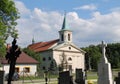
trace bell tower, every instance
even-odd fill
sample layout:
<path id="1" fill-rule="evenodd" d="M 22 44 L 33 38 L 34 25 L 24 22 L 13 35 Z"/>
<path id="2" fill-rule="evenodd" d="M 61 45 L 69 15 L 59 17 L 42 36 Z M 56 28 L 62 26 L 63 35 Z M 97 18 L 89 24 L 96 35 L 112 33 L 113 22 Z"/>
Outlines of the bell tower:
<path id="1" fill-rule="evenodd" d="M 72 32 L 69 27 L 66 20 L 66 15 L 65 13 L 64 18 L 61 30 L 59 32 L 59 39 L 60 39 L 59 43 L 71 43 L 72 41 Z"/>

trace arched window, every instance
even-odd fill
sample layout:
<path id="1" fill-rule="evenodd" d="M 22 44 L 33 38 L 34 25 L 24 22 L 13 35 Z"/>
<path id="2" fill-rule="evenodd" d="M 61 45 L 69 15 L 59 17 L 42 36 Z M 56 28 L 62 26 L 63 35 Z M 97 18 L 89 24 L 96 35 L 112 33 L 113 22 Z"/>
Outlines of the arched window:
<path id="1" fill-rule="evenodd" d="M 68 61 L 72 61 L 72 58 L 70 57 L 69 56 Z"/>
<path id="2" fill-rule="evenodd" d="M 45 67 L 45 66 L 43 66 L 43 70 L 47 69 Z"/>
<path id="3" fill-rule="evenodd" d="M 47 58 L 43 57 L 43 61 L 47 60 L 45 59 Z"/>
<path id="4" fill-rule="evenodd" d="M 63 41 L 64 39 L 63 33 L 61 36 L 61 40 Z"/>
<path id="5" fill-rule="evenodd" d="M 48 60 L 51 60 L 51 57 L 49 57 Z"/>
<path id="6" fill-rule="evenodd" d="M 70 34 L 68 34 L 68 41 L 70 41 Z"/>
<path id="7" fill-rule="evenodd" d="M 71 47 L 69 47 L 69 50 L 71 50 Z"/>

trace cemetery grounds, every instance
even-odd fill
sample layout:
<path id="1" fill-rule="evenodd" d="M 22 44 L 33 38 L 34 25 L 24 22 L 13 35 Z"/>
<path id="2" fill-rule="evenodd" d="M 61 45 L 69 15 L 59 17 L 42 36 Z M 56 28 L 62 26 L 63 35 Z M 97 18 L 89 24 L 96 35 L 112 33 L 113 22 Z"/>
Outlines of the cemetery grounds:
<path id="1" fill-rule="evenodd" d="M 94 83 L 92 84 L 97 84 L 98 75 L 97 77 L 97 71 L 91 70 L 93 71 L 88 71 L 87 74 L 87 81 L 91 81 Z M 30 79 L 26 77 L 25 79 L 24 77 L 24 81 L 29 81 L 24 83 L 24 84 L 45 84 L 44 79 L 43 77 L 30 77 L 33 81 L 35 83 L 30 83 Z M 57 78 L 59 77 L 57 75 L 55 76 L 56 75 L 52 76 L 51 74 L 50 78 L 50 82 L 47 84 L 58 84 Z M 113 77 L 113 79 L 118 76 L 118 71 L 119 73 L 120 69 L 112 69 Z M 13 84 L 23 84 L 22 81 L 23 83 L 23 78 L 22 78 L 18 81 L 13 81 Z M 75 77 L 74 73 L 73 76 Z M 6 81 L 5 84 L 7 84 Z M 41 80 L 41 83 L 40 82 Z"/>
<path id="2" fill-rule="evenodd" d="M 97 78 L 98 80 L 97 72 L 95 71 L 88 71 L 87 74 L 87 80 L 93 81 L 93 84 L 97 84 Z M 113 79 L 114 81 L 115 77 L 118 77 L 118 73 L 120 70 L 120 69 L 112 69 Z"/>

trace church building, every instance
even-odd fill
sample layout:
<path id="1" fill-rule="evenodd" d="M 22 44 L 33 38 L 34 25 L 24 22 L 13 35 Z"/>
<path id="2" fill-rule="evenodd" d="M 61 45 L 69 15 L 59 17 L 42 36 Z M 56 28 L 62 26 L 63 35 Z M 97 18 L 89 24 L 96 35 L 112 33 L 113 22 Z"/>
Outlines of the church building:
<path id="1" fill-rule="evenodd" d="M 65 71 L 68 70 L 72 72 L 73 73 L 75 73 L 76 68 L 78 69 L 82 68 L 84 71 L 85 67 L 85 51 L 84 51 L 75 45 L 72 41 L 72 32 L 67 24 L 66 20 L 66 16 L 65 14 L 62 27 L 60 31 L 59 32 L 59 39 L 52 40 L 47 42 L 43 42 L 33 43 L 32 44 L 28 46 L 28 48 L 38 53 L 40 53 L 41 59 L 42 62 L 40 63 L 41 65 L 40 64 L 41 69 L 45 70 L 49 70 L 52 62 L 54 61 L 56 64 L 56 66 L 61 68 Z"/>

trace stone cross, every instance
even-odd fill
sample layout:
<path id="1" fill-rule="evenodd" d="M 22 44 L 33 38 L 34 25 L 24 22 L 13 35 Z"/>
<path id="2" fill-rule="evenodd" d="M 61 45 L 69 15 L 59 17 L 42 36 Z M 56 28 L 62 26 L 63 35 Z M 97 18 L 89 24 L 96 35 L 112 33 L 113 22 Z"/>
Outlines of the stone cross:
<path id="1" fill-rule="evenodd" d="M 108 61 L 106 57 L 106 53 L 105 55 L 106 52 L 106 49 L 105 48 L 107 47 L 107 43 L 106 45 L 104 41 L 102 41 L 102 46 L 101 44 L 102 50 L 102 60 L 107 63 Z"/>
<path id="2" fill-rule="evenodd" d="M 98 84 L 113 84 L 112 74 L 111 65 L 108 61 L 106 55 L 105 54 L 106 50 L 105 47 L 107 46 L 104 42 L 103 40 L 102 42 L 102 46 L 101 44 L 102 48 L 102 56 L 99 63 L 98 64 Z"/>
<path id="3" fill-rule="evenodd" d="M 15 38 L 12 43 L 12 46 L 9 48 L 8 49 L 6 54 L 6 58 L 8 61 L 8 62 L 10 65 L 8 79 L 8 84 L 11 84 L 12 76 L 13 76 L 15 71 L 15 67 L 16 61 L 19 56 L 21 53 L 21 51 L 19 47 L 17 46 L 19 45 L 16 45 L 17 40 Z"/>
<path id="4" fill-rule="evenodd" d="M 104 41 L 102 41 L 102 46 L 101 44 L 102 48 L 102 53 L 104 57 L 105 55 L 106 49 L 105 48 L 107 47 L 107 43 L 106 45 Z"/>

